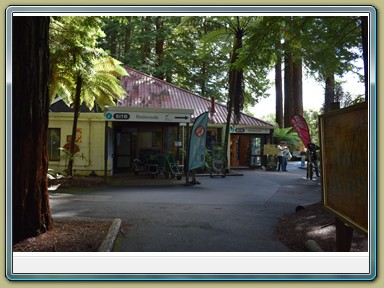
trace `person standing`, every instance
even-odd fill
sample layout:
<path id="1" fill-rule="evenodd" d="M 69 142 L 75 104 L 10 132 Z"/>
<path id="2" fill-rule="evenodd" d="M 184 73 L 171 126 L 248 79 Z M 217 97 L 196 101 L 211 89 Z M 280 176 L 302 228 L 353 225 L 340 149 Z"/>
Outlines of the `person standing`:
<path id="1" fill-rule="evenodd" d="M 319 177 L 318 161 L 317 150 L 321 149 L 320 148 L 320 147 L 313 143 L 309 143 L 308 146 L 310 152 L 309 152 L 311 156 L 312 161 L 314 170 L 315 170 L 316 176 Z"/>
<path id="2" fill-rule="evenodd" d="M 277 146 L 278 150 L 277 157 L 278 155 L 278 166 L 277 171 L 281 171 L 279 170 L 282 169 L 283 159 L 282 160 L 283 156 L 283 147 L 281 141 L 280 144 Z"/>
<path id="3" fill-rule="evenodd" d="M 282 171 L 287 172 L 287 165 L 288 161 L 292 158 L 292 155 L 290 151 L 286 145 L 283 147 L 282 154 Z"/>
<path id="4" fill-rule="evenodd" d="M 309 145 L 311 144 L 308 144 L 307 155 L 307 179 L 308 179 L 312 180 L 313 176 L 313 168 L 312 155 Z"/>
<path id="5" fill-rule="evenodd" d="M 304 148 L 303 151 L 302 150 L 300 154 L 301 158 L 301 166 L 302 168 L 305 167 L 305 164 L 307 152 L 307 148 Z"/>

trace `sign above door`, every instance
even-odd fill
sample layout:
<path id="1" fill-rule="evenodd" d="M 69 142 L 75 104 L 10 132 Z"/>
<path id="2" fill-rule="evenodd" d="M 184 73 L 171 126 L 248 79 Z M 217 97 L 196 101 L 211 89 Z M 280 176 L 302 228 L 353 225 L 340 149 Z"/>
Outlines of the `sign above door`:
<path id="1" fill-rule="evenodd" d="M 106 107 L 104 115 L 106 121 L 115 121 L 138 122 L 155 122 L 178 123 L 191 123 L 191 114 L 193 114 L 193 109 L 156 109 L 148 108 L 114 107 Z"/>

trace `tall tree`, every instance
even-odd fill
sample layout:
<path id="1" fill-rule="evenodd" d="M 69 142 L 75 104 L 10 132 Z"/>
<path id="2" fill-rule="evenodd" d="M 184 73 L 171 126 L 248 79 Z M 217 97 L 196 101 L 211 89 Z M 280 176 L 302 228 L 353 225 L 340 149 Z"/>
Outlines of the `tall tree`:
<path id="1" fill-rule="evenodd" d="M 335 101 L 335 77 L 334 73 L 330 72 L 329 73 L 325 80 L 324 108 L 324 112 L 326 113 L 331 111 L 332 109 L 332 103 L 336 102 Z"/>
<path id="2" fill-rule="evenodd" d="M 302 86 L 303 88 L 302 79 L 302 73 L 303 75 L 301 57 L 297 57 L 297 61 L 293 63 L 293 84 L 294 82 L 293 89 L 293 93 L 294 113 L 296 115 L 303 115 L 303 91 Z"/>
<path id="3" fill-rule="evenodd" d="M 163 80 L 165 79 L 165 72 L 160 68 L 163 66 L 164 62 L 164 48 L 165 42 L 164 40 L 165 36 L 163 30 L 163 20 L 161 16 L 158 16 L 155 18 L 156 36 L 155 50 L 156 56 L 156 73 L 153 75 L 156 77 Z"/>
<path id="4" fill-rule="evenodd" d="M 74 113 L 71 142 L 70 143 L 68 166 L 67 173 L 72 176 L 75 150 L 75 144 L 77 124 L 80 113 L 80 108 L 83 101 L 91 110 L 96 102 L 102 110 L 105 105 L 115 105 L 115 100 L 123 97 L 125 92 L 116 77 L 126 75 L 126 71 L 120 66 L 121 63 L 113 58 L 106 55 L 104 51 L 97 46 L 99 38 L 105 36 L 100 28 L 100 19 L 93 17 L 63 17 L 57 20 L 53 20 L 51 37 L 52 41 L 51 49 L 54 56 L 52 62 L 54 67 L 53 74 L 65 75 L 58 79 L 70 79 L 65 83 L 67 92 L 61 97 L 68 97 L 64 100 L 73 107 Z M 60 86 L 55 84 L 52 86 Z M 58 91 L 51 90 L 57 93 Z"/>
<path id="5" fill-rule="evenodd" d="M 48 115 L 50 102 L 49 97 L 49 21 L 49 17 L 16 17 L 13 20 L 12 71 L 12 102 L 13 106 L 12 117 L 12 163 L 13 190 L 12 197 L 12 216 L 13 244 L 24 239 L 38 235 L 52 229 L 53 225 L 50 209 L 47 182 L 48 163 L 47 144 Z"/>
<path id="6" fill-rule="evenodd" d="M 153 61 L 149 61 L 151 60 L 151 53 L 152 27 L 153 26 L 152 21 L 152 17 L 148 16 L 144 16 L 143 18 L 142 16 L 143 21 L 143 25 L 141 31 L 141 47 L 140 47 L 142 51 L 141 63 L 146 66 L 149 65 Z"/>
<path id="7" fill-rule="evenodd" d="M 224 92 L 228 90 L 227 71 L 234 37 L 216 37 L 217 41 L 205 41 L 216 33 L 228 36 L 231 32 L 231 23 L 224 23 L 225 17 L 195 17 L 161 16 L 161 26 L 158 22 L 159 17 L 110 17 L 107 24 L 108 28 L 106 33 L 117 31 L 117 58 L 129 66 L 160 78 L 165 77 L 166 81 L 206 97 L 214 95 L 217 101 L 227 103 L 227 96 Z M 269 84 L 265 76 L 277 62 L 278 55 L 290 54 L 294 71 L 291 86 L 294 91 L 291 95 L 289 102 L 293 103 L 294 108 L 292 113 L 302 114 L 302 73 L 309 70 L 322 82 L 333 73 L 340 77 L 345 72 L 355 70 L 351 62 L 359 56 L 356 52 L 362 45 L 355 40 L 360 41 L 361 36 L 356 37 L 356 29 L 361 21 L 356 17 L 278 17 L 274 16 L 258 17 L 239 16 L 242 22 L 251 17 L 253 25 L 249 25 L 236 61 L 235 67 L 243 67 L 244 95 L 244 107 L 255 105 L 260 98 L 268 96 L 265 92 Z M 106 44 L 104 40 L 102 48 L 109 49 Z M 281 48 L 275 45 L 281 42 Z M 226 17 L 233 20 L 237 17 Z M 144 50 L 144 43 L 148 44 Z M 143 63 L 140 59 L 147 59 Z M 278 107 L 281 102 L 276 101 Z M 287 114 L 286 119 L 291 118 Z M 278 109 L 283 109 L 282 105 Z"/>
<path id="8" fill-rule="evenodd" d="M 359 17 L 350 16 L 352 17 L 337 16 L 335 17 L 309 17 L 309 23 L 306 35 L 304 35 L 306 44 L 304 56 L 304 62 L 314 76 L 320 81 L 325 82 L 324 105 L 324 112 L 330 111 L 332 103 L 335 101 L 335 80 L 336 76 L 341 76 L 350 71 L 358 73 L 357 69 L 352 62 L 361 57 L 359 50 L 361 50 L 361 31 L 360 27 L 361 23 Z"/>
<path id="9" fill-rule="evenodd" d="M 216 33 L 224 26 L 213 17 L 183 17 L 180 23 L 175 30 L 178 41 L 184 42 L 183 46 L 177 45 L 173 50 L 174 54 L 177 55 L 177 62 L 182 71 L 176 73 L 178 81 L 175 84 L 197 93 L 202 96 L 208 98 L 214 96 L 217 101 L 225 103 L 227 98 L 222 88 L 228 86 L 228 81 L 226 72 L 227 68 L 231 44 L 221 40 L 222 32 Z"/>
<path id="10" fill-rule="evenodd" d="M 248 54 L 249 49 L 244 49 L 244 45 L 250 46 L 254 45 L 248 35 L 257 20 L 255 17 L 227 16 L 211 17 L 207 17 L 203 23 L 214 23 L 214 29 L 207 33 L 201 38 L 203 48 L 212 47 L 213 51 L 212 55 L 229 55 L 227 62 L 226 69 L 228 77 L 226 85 L 228 93 L 225 103 L 227 104 L 227 117 L 224 140 L 224 151 L 228 151 L 229 130 L 231 123 L 236 123 L 240 118 L 242 110 L 247 102 L 254 104 L 266 88 L 264 80 L 266 79 L 265 66 L 261 65 L 255 65 L 256 60 L 249 61 Z M 187 19 L 183 19 L 182 23 L 184 28 L 187 21 L 190 24 L 194 22 L 199 24 L 199 20 L 194 17 Z M 252 57 L 260 61 L 261 57 Z M 217 79 L 216 73 L 212 78 Z M 226 167 L 228 163 L 228 159 L 226 159 Z M 205 31 L 203 28 L 198 31 Z M 200 26 L 196 29 L 206 26 Z"/>
<path id="11" fill-rule="evenodd" d="M 282 80 L 282 59 L 280 51 L 281 51 L 281 46 L 280 39 L 278 39 L 275 44 L 276 50 L 275 76 L 275 87 L 276 99 L 275 120 L 278 125 L 278 127 L 284 127 L 284 123 L 283 102 Z"/>
<path id="12" fill-rule="evenodd" d="M 301 22 L 293 17 L 273 17 L 267 16 L 260 19 L 249 32 L 252 46 L 245 46 L 242 57 L 243 61 L 253 62 L 257 66 L 269 72 L 274 67 L 275 75 L 276 107 L 276 121 L 281 128 L 289 124 L 290 117 L 293 116 L 295 110 L 300 111 L 302 108 L 301 67 L 297 52 L 301 46 L 300 39 L 300 33 L 298 33 L 298 27 Z M 284 88 L 283 85 L 282 73 L 284 74 Z M 284 72 L 282 70 L 282 62 L 284 62 Z M 284 89 L 284 106 L 283 103 L 283 87 Z M 257 79 L 263 83 L 262 77 Z M 264 83 L 266 88 L 269 83 Z"/>
<path id="13" fill-rule="evenodd" d="M 68 164 L 68 171 L 69 175 L 72 175 L 74 159 L 73 155 L 75 154 L 75 143 L 78 119 L 80 115 L 80 106 L 83 102 L 91 110 L 97 104 L 102 109 L 108 105 L 115 105 L 116 99 L 122 99 L 125 93 L 117 77 L 119 77 L 127 74 L 125 70 L 120 66 L 120 62 L 111 57 L 100 57 L 92 60 L 92 69 L 90 73 L 86 74 L 78 74 L 76 81 L 74 99 L 73 98 L 74 117 L 70 147 L 70 156 Z"/>
<path id="14" fill-rule="evenodd" d="M 293 67 L 292 54 L 289 52 L 285 52 L 284 63 L 284 126 L 280 128 L 286 127 L 290 127 L 290 120 L 293 115 L 294 117 L 294 71 Z"/>
<path id="15" fill-rule="evenodd" d="M 361 25 L 361 32 L 362 52 L 364 64 L 364 74 L 365 94 L 365 101 L 368 101 L 368 95 L 369 85 L 368 79 L 369 81 L 368 73 L 369 75 L 368 66 L 369 59 L 368 54 L 368 17 L 366 16 L 362 16 L 360 17 Z"/>
<path id="16" fill-rule="evenodd" d="M 237 123 L 240 119 L 244 104 L 245 95 L 244 88 L 244 66 L 238 63 L 239 54 L 243 46 L 244 37 L 253 20 L 253 17 L 227 16 L 223 17 L 217 17 L 216 21 L 223 24 L 222 28 L 212 32 L 212 35 L 208 35 L 205 37 L 220 37 L 225 36 L 232 40 L 232 50 L 230 56 L 228 75 L 228 89 L 227 112 L 227 120 L 224 139 L 224 151 L 228 151 L 229 129 L 232 122 Z M 228 165 L 227 153 L 225 153 L 225 167 L 229 166 Z M 233 117 L 231 116 L 233 111 Z"/>
<path id="17" fill-rule="evenodd" d="M 290 120 L 295 114 L 302 115 L 303 111 L 302 82 L 302 50 L 305 43 L 304 43 L 302 34 L 304 33 L 307 20 L 305 17 L 284 17 L 284 33 L 283 33 L 285 57 L 284 90 L 284 127 L 291 127 Z"/>
<path id="18" fill-rule="evenodd" d="M 207 45 L 200 39 L 220 25 L 208 17 L 154 16 L 145 18 L 141 17 L 110 17 L 105 19 L 105 31 L 107 35 L 106 39 L 109 39 L 108 32 L 118 30 L 118 43 L 129 43 L 122 48 L 117 49 L 119 53 L 116 58 L 126 65 L 159 78 L 207 98 L 213 96 L 220 102 L 226 102 L 226 97 L 223 88 L 228 86 L 226 70 L 228 63 L 228 53 L 220 53 L 232 44 L 222 42 L 224 48 L 220 45 Z M 107 41 L 101 41 L 101 47 L 106 50 L 111 49 Z M 147 44 L 147 49 L 142 49 L 145 40 Z M 141 33 L 146 29 L 146 34 Z"/>
<path id="19" fill-rule="evenodd" d="M 252 53 L 248 52 L 246 58 L 251 59 L 257 55 L 261 54 L 266 59 L 270 59 L 275 66 L 276 104 L 277 108 L 276 113 L 277 119 L 280 111 L 279 88 L 279 54 L 284 53 L 287 57 L 284 59 L 287 67 L 284 72 L 286 74 L 284 85 L 285 89 L 284 93 L 285 105 L 293 104 L 293 107 L 283 107 L 290 114 L 303 114 L 302 87 L 302 74 L 303 67 L 307 67 L 306 71 L 310 70 L 313 76 L 319 75 L 318 80 L 328 84 L 327 92 L 330 93 L 328 98 L 332 98 L 331 103 L 333 100 L 333 92 L 334 87 L 328 86 L 333 83 L 329 77 L 340 76 L 349 71 L 353 71 L 354 67 L 351 62 L 359 56 L 356 52 L 361 44 L 357 43 L 360 38 L 356 33 L 358 25 L 357 17 L 272 17 L 266 16 L 252 33 L 251 38 L 255 39 L 255 43 L 254 47 L 248 47 Z M 264 42 L 264 46 L 277 48 L 268 51 L 275 51 L 275 55 L 268 53 L 264 53 L 259 42 Z M 282 127 L 290 125 L 289 120 L 291 115 L 285 115 L 285 123 L 278 126 Z M 282 43 L 282 49 L 277 49 L 279 43 Z"/>

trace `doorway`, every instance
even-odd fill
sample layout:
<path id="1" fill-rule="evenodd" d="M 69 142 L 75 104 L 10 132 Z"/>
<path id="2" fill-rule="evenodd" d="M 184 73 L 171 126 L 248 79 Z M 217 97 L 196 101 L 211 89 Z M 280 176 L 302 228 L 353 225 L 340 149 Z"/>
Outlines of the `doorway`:
<path id="1" fill-rule="evenodd" d="M 257 167 L 262 165 L 262 146 L 263 144 L 262 137 L 249 134 L 231 134 L 230 151 L 230 160 L 231 166 L 236 167 Z"/>
<path id="2" fill-rule="evenodd" d="M 130 169 L 131 167 L 131 162 L 132 140 L 132 133 L 128 132 L 118 131 L 115 134 L 115 139 L 114 144 L 115 142 L 114 151 L 114 169 L 117 173 L 126 171 Z"/>
<path id="3" fill-rule="evenodd" d="M 250 142 L 249 147 L 250 147 L 249 151 L 250 157 L 249 166 L 252 167 L 258 167 L 262 165 L 262 146 L 263 148 L 262 138 L 258 136 L 251 136 L 250 138 Z"/>

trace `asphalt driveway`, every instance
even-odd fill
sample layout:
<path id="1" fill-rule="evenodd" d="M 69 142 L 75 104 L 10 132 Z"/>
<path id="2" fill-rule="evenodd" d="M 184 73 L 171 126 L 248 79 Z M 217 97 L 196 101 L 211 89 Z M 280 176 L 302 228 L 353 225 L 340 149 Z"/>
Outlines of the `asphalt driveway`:
<path id="1" fill-rule="evenodd" d="M 289 162 L 288 172 L 281 172 L 257 170 L 243 170 L 241 176 L 213 177 L 201 177 L 197 179 L 202 183 L 194 186 L 185 186 L 183 180 L 178 184 L 157 186 L 139 185 L 99 187 L 74 191 L 65 191 L 51 194 L 51 210 L 54 218 L 66 217 L 121 218 L 125 236 L 120 237 L 115 250 L 125 252 L 285 252 L 290 250 L 274 237 L 274 230 L 279 218 L 285 214 L 294 212 L 297 206 L 310 204 L 321 200 L 321 189 L 318 180 L 305 180 L 305 169 L 299 169 L 300 162 Z"/>

